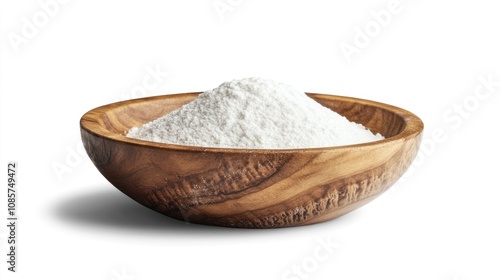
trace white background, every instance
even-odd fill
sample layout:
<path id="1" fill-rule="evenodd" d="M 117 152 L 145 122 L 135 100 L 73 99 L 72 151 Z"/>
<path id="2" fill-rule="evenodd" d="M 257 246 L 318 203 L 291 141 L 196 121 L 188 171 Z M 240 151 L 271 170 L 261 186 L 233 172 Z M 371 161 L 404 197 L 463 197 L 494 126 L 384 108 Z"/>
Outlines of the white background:
<path id="1" fill-rule="evenodd" d="M 500 6 L 497 1 L 455 1 L 403 0 L 390 4 L 390 0 L 362 1 L 212 1 L 88 1 L 71 0 L 42 8 L 50 0 L 16 1 L 1 1 L 0 12 L 1 166 L 1 267 L 2 279 L 384 279 L 500 279 L 500 253 L 498 161 L 500 154 L 498 135 L 500 88 L 498 83 L 487 92 L 480 79 L 500 80 Z M 80 153 L 79 117 L 92 108 L 126 98 L 212 89 L 224 81 L 249 76 L 260 76 L 288 83 L 304 91 L 346 95 L 375 100 L 402 107 L 420 116 L 425 123 L 424 146 L 408 175 L 375 201 L 341 218 L 313 226 L 272 230 L 229 229 L 188 224 L 170 219 L 140 206 L 120 193 L 103 178 L 85 154 Z M 17 274 L 6 270 L 6 165 L 9 160 L 18 161 L 18 229 Z M 141 92 L 142 82 L 154 68 L 162 72 L 155 86 Z M 315 251 L 322 250 L 321 241 L 336 243 L 322 260 L 316 260 Z M 376 23 L 374 14 L 383 14 L 389 4 L 398 7 L 382 24 Z M 356 48 L 356 53 L 344 55 L 341 45 Z M 292 267 L 301 270 L 303 274 L 293 274 Z M 367 27 L 370 35 L 362 40 Z"/>

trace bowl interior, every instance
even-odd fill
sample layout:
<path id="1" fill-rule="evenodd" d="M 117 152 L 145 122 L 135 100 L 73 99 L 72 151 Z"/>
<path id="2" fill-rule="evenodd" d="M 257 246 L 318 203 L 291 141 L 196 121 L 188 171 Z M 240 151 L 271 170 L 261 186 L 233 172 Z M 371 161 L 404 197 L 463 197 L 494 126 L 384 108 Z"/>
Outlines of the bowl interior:
<path id="1" fill-rule="evenodd" d="M 160 96 L 121 102 L 104 106 L 97 110 L 101 115 L 95 118 L 100 128 L 98 133 L 108 136 L 124 136 L 130 128 L 137 127 L 154 120 L 170 112 L 195 99 L 201 93 L 198 92 L 194 93 L 188 93 Z M 380 133 L 386 138 L 392 137 L 402 132 L 407 124 L 407 118 L 412 114 L 402 109 L 389 105 L 372 101 L 347 97 L 321 94 L 307 93 L 307 94 L 321 104 L 344 116 L 351 121 L 362 124 L 374 133 Z"/>

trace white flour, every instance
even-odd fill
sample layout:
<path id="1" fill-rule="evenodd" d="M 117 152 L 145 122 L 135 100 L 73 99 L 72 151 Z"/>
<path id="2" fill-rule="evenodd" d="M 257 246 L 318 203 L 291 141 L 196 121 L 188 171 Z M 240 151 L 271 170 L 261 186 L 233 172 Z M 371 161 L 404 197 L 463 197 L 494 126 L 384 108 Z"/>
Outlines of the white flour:
<path id="1" fill-rule="evenodd" d="M 361 125 L 349 121 L 344 117 L 321 105 L 303 93 L 287 85 L 270 80 L 258 78 L 246 78 L 223 83 L 215 89 L 204 92 L 196 99 L 177 110 L 146 124 L 138 128 L 133 128 L 127 133 L 128 137 L 151 141 L 192 146 L 261 149 L 285 149 L 336 146 L 376 141 L 384 138 L 379 134 L 375 135 Z"/>

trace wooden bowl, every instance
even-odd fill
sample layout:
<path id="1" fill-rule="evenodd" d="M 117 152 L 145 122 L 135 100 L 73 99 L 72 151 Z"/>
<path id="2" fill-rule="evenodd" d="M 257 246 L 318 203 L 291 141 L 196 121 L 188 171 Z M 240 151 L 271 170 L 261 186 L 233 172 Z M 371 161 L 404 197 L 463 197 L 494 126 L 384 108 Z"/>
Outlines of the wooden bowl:
<path id="1" fill-rule="evenodd" d="M 130 100 L 107 105 L 89 111 L 81 118 L 80 125 L 83 144 L 91 160 L 106 179 L 122 192 L 143 205 L 173 218 L 194 223 L 231 227 L 254 228 L 277 228 L 313 224 L 329 220 L 347 213 L 371 201 L 395 183 L 408 167 L 416 155 L 420 143 L 423 124 L 419 118 L 406 110 L 378 102 L 348 97 L 307 93 L 311 98 L 353 121 L 363 124 L 375 133 L 381 133 L 387 139 L 363 144 L 323 148 L 276 150 L 209 148 L 164 144 L 128 138 L 124 135 L 130 128 L 144 124 L 168 113 L 195 99 L 199 93 L 185 93 Z"/>

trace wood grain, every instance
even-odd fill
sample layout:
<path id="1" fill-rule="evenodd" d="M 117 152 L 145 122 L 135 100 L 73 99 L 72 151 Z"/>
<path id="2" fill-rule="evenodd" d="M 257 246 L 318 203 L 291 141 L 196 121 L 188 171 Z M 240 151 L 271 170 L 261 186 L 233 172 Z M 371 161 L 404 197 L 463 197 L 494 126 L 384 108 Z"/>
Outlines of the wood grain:
<path id="1" fill-rule="evenodd" d="M 316 101 L 348 118 L 364 125 L 374 132 L 386 136 L 385 140 L 364 144 L 326 148 L 279 150 L 253 150 L 192 147 L 157 143 L 128 138 L 123 135 L 131 128 L 153 120 L 195 99 L 199 93 L 186 93 L 131 100 L 103 106 L 90 111 L 83 116 L 80 123 L 82 140 L 89 157 L 104 177 L 123 193 L 147 207 L 174 218 L 195 223 L 231 227 L 258 228 L 271 228 L 295 226 L 317 223 L 332 219 L 356 209 L 372 200 L 389 188 L 407 169 L 417 153 L 424 124 L 417 116 L 400 108 L 372 101 L 346 97 L 308 93 Z"/>

